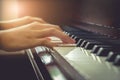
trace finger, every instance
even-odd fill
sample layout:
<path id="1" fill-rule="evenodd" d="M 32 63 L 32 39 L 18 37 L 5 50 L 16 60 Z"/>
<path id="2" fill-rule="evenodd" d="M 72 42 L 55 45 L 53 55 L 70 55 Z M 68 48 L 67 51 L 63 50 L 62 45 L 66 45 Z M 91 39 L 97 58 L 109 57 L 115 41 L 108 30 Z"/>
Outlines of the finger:
<path id="1" fill-rule="evenodd" d="M 37 40 L 37 44 L 35 45 L 40 46 L 45 46 L 51 48 L 54 46 L 57 46 L 57 44 L 50 42 L 50 40 L 46 38 L 43 38 L 39 39 L 35 39 Z"/>
<path id="2" fill-rule="evenodd" d="M 47 23 L 47 22 L 40 18 L 34 17 L 32 18 L 33 20 L 34 21 L 42 23 Z"/>
<path id="3" fill-rule="evenodd" d="M 62 31 L 62 30 L 58 25 L 48 24 L 40 24 L 39 22 L 39 26 L 43 27 L 44 28 L 54 28 Z"/>
<path id="4" fill-rule="evenodd" d="M 40 30 L 48 28 L 54 28 L 62 31 L 62 30 L 58 25 L 48 24 L 43 24 L 38 22 L 34 22 L 26 25 L 27 26 L 31 29 L 34 30 Z"/>
<path id="5" fill-rule="evenodd" d="M 50 42 L 50 40 L 46 38 L 42 38 L 40 39 L 32 39 L 28 41 L 21 45 L 17 45 L 12 47 L 14 49 L 11 49 L 12 51 L 15 50 L 15 51 L 20 50 L 31 48 L 33 48 L 39 46 L 45 46 L 51 48 L 54 46 L 56 46 L 56 44 Z"/>
<path id="6" fill-rule="evenodd" d="M 6 23 L 11 25 L 13 27 L 25 25 L 36 21 L 37 22 L 42 23 L 46 23 L 43 19 L 39 18 L 32 17 L 28 16 L 27 16 L 25 17 L 24 17 L 12 20 L 8 21 L 5 21 Z"/>
<path id="7" fill-rule="evenodd" d="M 28 16 L 24 16 L 26 17 L 19 18 L 11 21 L 16 22 L 20 22 L 22 24 L 26 24 L 36 21 L 37 22 L 44 23 L 48 23 L 41 18 L 34 17 Z"/>
<path id="8" fill-rule="evenodd" d="M 26 24 L 30 23 L 30 21 L 29 17 L 22 17 L 24 18 L 20 18 L 6 21 L 5 21 L 0 22 L 4 24 L 1 25 L 6 27 L 3 29 L 7 29 L 12 28 Z"/>
<path id="9" fill-rule="evenodd" d="M 75 43 L 75 41 L 69 37 L 69 36 L 65 34 L 61 31 L 53 28 L 49 28 L 51 29 L 47 29 L 36 31 L 35 30 L 34 34 L 37 38 L 41 38 L 54 36 L 59 38 L 65 43 Z"/>

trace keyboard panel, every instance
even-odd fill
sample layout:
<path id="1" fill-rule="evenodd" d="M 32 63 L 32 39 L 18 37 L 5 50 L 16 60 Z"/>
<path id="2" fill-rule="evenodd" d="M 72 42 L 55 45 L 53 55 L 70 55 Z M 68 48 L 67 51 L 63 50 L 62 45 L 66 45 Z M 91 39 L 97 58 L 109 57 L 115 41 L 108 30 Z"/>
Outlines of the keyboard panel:
<path id="1" fill-rule="evenodd" d="M 82 51 L 85 49 L 82 50 L 81 48 L 77 47 L 55 47 L 54 49 L 70 64 L 74 68 L 88 80 L 116 80 L 120 79 L 119 74 L 120 76 L 120 67 L 114 66 L 110 63 L 103 61 L 101 61 L 105 59 L 101 59 L 102 57 L 101 58 L 99 57 L 99 60 L 97 57 L 99 56 L 94 56 L 94 58 L 92 55 L 88 55 Z"/>
<path id="2" fill-rule="evenodd" d="M 62 72 L 58 74 L 60 74 L 64 75 L 65 79 L 68 80 L 120 80 L 120 51 L 119 53 L 120 46 L 119 38 L 118 40 L 105 35 L 101 35 L 86 31 L 73 28 L 74 27 L 65 26 L 67 27 L 63 27 L 64 33 L 68 35 L 72 38 L 76 40 L 76 43 L 74 44 L 62 44 L 62 41 L 59 39 L 53 36 L 54 37 L 50 37 L 52 41 L 56 43 L 57 42 L 61 43 L 58 47 L 54 47 L 53 50 L 46 47 L 41 46 L 34 49 L 38 49 L 36 51 L 37 54 L 48 54 L 52 56 L 55 63 L 58 67 L 58 69 Z M 45 62 L 43 62 L 43 63 L 46 67 Z M 42 60 L 40 56 L 41 55 L 38 55 L 40 58 Z M 55 80 L 54 77 L 53 80 Z M 49 69 L 48 71 L 50 71 Z M 54 71 L 53 72 L 54 74 Z"/>

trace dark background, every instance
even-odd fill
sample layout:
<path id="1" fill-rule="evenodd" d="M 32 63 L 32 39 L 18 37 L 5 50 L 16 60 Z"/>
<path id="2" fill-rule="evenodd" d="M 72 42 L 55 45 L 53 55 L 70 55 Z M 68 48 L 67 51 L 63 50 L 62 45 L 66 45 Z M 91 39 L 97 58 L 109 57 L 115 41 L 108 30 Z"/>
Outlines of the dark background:
<path id="1" fill-rule="evenodd" d="M 40 17 L 51 23 L 60 24 L 69 24 L 74 20 L 76 20 L 88 22 L 92 22 L 97 24 L 101 24 L 110 25 L 118 26 L 120 21 L 120 1 L 118 0 L 17 0 L 19 1 L 19 5 L 21 8 L 21 10 L 19 14 L 20 17 L 25 16 L 27 15 L 32 16 Z"/>

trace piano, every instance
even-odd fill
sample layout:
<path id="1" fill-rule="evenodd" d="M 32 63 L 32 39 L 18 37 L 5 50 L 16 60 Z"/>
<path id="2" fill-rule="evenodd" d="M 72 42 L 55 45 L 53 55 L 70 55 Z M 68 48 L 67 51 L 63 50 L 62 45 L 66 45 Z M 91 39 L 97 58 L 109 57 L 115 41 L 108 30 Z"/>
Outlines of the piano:
<path id="1" fill-rule="evenodd" d="M 0 80 L 120 80 L 120 27 L 119 22 L 120 16 L 119 5 L 120 1 L 118 0 L 78 0 L 80 1 L 74 0 L 69 1 L 74 5 L 74 10 L 73 15 L 70 21 L 70 24 L 64 25 L 61 24 L 61 28 L 66 35 L 68 35 L 76 41 L 76 43 L 74 44 L 61 44 L 58 46 L 51 49 L 47 47 L 43 46 L 38 46 L 34 48 L 25 50 L 18 52 L 7 52 L 1 51 L 0 60 Z M 51 37 L 52 41 L 56 41 L 60 42 L 62 41 L 58 38 L 57 38 L 53 36 Z"/>

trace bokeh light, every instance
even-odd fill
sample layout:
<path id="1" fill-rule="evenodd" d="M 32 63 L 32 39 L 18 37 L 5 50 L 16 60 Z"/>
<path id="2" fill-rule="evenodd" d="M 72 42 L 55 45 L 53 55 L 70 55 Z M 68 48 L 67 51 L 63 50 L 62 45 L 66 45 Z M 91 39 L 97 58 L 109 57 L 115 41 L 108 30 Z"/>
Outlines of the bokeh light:
<path id="1" fill-rule="evenodd" d="M 7 20 L 17 18 L 19 14 L 18 15 L 19 10 L 18 1 L 16 0 L 2 0 L 2 4 L 1 15 L 1 19 L 3 20 Z"/>

